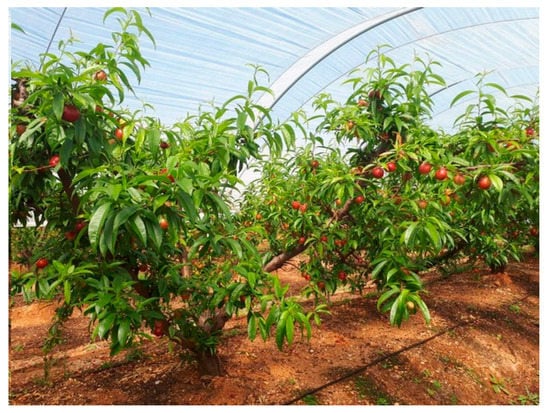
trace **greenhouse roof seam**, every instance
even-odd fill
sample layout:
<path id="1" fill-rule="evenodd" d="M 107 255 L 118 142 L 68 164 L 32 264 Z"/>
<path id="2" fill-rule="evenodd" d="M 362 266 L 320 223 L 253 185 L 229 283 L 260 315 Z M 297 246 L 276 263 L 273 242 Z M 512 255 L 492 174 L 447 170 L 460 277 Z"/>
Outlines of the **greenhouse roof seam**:
<path id="1" fill-rule="evenodd" d="M 62 12 L 54 29 L 50 38 L 44 54 L 41 60 L 40 67 L 41 69 L 45 56 L 48 54 L 54 39 L 63 19 L 68 8 L 69 7 L 64 7 L 66 8 L 63 8 Z"/>
<path id="2" fill-rule="evenodd" d="M 274 106 L 295 84 L 323 59 L 355 38 L 384 23 L 421 9 L 423 7 L 416 7 L 401 9 L 387 14 L 375 19 L 370 19 L 340 33 L 329 39 L 310 51 L 298 60 L 273 82 L 271 86 L 272 94 L 265 93 L 259 100 L 258 104 L 270 108 Z"/>

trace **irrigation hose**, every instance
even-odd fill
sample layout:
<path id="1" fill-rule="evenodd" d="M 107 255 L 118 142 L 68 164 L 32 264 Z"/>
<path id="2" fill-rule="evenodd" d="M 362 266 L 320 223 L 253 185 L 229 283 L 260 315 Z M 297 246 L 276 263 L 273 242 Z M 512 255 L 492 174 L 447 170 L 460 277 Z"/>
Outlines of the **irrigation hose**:
<path id="1" fill-rule="evenodd" d="M 280 404 L 283 405 L 291 405 L 301 400 L 305 397 L 316 393 L 326 388 L 346 380 L 354 376 L 363 372 L 374 365 L 398 355 L 402 353 L 423 345 L 449 332 L 472 323 L 476 319 L 469 319 L 457 323 L 427 338 L 375 359 L 367 364 L 353 370 L 345 374 L 318 387 L 309 390 L 288 401 Z M 532 294 L 528 294 L 520 298 L 513 300 L 513 303 L 522 302 Z"/>

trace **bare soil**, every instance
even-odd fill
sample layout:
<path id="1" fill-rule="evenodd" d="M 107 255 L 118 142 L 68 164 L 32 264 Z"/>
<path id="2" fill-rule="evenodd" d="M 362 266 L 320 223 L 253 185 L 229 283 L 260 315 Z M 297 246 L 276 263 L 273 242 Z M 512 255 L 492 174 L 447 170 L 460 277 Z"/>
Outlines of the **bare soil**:
<path id="1" fill-rule="evenodd" d="M 311 341 L 301 340 L 279 352 L 273 341 L 247 340 L 245 317 L 233 318 L 227 325 L 219 352 L 226 374 L 220 377 L 200 378 L 194 362 L 175 352 L 166 338 L 147 340 L 137 348 L 113 358 L 109 357 L 108 343 L 101 341 L 90 342 L 87 318 L 76 311 L 65 325 L 63 343 L 54 350 L 48 381 L 44 380 L 45 366 L 41 348 L 55 308 L 55 302 L 24 303 L 20 296 L 12 299 L 9 311 L 11 323 L 9 355 L 9 403 L 13 405 L 271 405 L 294 404 L 351 405 L 387 404 L 416 405 L 486 405 L 539 404 L 539 264 L 537 256 L 523 262 L 510 264 L 506 273 L 492 274 L 484 265 L 448 276 L 433 272 L 425 275 L 427 294 L 425 298 L 432 314 L 432 323 L 427 326 L 419 313 L 399 328 L 390 326 L 386 314 L 377 313 L 375 292 L 362 297 L 341 293 L 331 299 L 331 314 L 324 316 L 322 326 L 315 327 Z M 305 282 L 293 266 L 288 266 L 278 272 L 282 281 L 297 289 Z"/>

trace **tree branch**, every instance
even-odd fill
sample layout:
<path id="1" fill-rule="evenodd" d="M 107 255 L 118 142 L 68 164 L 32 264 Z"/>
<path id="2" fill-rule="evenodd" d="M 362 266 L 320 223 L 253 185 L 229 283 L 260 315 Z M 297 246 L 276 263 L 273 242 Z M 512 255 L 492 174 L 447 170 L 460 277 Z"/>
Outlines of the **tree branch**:
<path id="1" fill-rule="evenodd" d="M 80 208 L 80 200 L 72 184 L 72 178 L 65 168 L 61 168 L 57 171 L 62 184 L 65 193 L 70 201 L 72 209 L 74 216 L 77 216 Z"/>
<path id="2" fill-rule="evenodd" d="M 271 272 L 276 270 L 280 268 L 289 260 L 298 255 L 302 252 L 306 250 L 307 246 L 305 245 L 299 245 L 288 251 L 286 251 L 272 258 L 262 269 L 266 272 Z"/>
<path id="3" fill-rule="evenodd" d="M 270 260 L 262 269 L 266 272 L 272 272 L 282 267 L 286 262 L 307 249 L 307 244 L 299 245 L 290 250 L 277 255 Z M 334 211 L 332 216 L 326 225 L 330 225 L 334 221 L 339 221 L 349 214 L 349 210 L 355 201 L 354 198 L 347 200 L 341 209 Z M 378 157 L 392 146 L 387 142 L 382 142 L 369 156 L 369 163 Z M 357 180 L 357 184 L 362 187 L 366 185 L 365 181 Z M 363 175 L 369 172 L 363 172 L 362 175 Z M 401 139 L 400 135 L 398 139 Z"/>

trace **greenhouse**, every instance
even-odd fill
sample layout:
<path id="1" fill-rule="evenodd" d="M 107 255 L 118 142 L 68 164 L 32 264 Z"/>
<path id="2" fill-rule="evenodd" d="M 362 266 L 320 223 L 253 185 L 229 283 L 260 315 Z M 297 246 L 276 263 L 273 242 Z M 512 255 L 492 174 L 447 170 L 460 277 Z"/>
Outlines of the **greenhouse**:
<path id="1" fill-rule="evenodd" d="M 124 7 L 9 7 L 10 104 L 8 110 L 9 148 L 8 224 L 9 228 L 9 405 L 539 405 L 539 138 L 540 8 L 531 7 Z"/>

